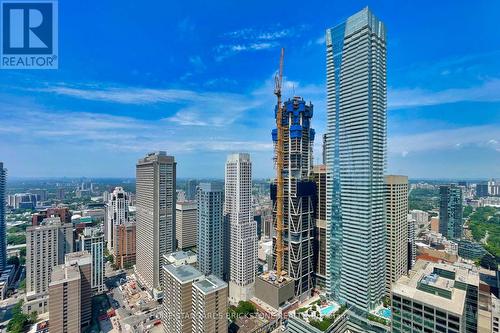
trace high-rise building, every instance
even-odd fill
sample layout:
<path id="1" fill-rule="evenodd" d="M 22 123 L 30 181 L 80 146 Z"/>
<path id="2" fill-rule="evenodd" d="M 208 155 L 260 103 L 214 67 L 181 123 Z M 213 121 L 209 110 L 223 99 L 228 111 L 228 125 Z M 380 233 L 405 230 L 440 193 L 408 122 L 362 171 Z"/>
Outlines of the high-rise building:
<path id="1" fill-rule="evenodd" d="M 197 238 L 198 266 L 201 272 L 206 275 L 213 274 L 223 279 L 224 263 L 223 250 L 224 246 L 223 205 L 224 201 L 224 197 L 222 184 L 218 183 L 200 183 L 197 192 L 197 216 L 198 231 Z"/>
<path id="2" fill-rule="evenodd" d="M 314 215 L 316 190 L 314 181 L 310 179 L 313 168 L 313 145 L 315 132 L 311 125 L 313 114 L 313 104 L 308 104 L 298 96 L 284 102 L 282 109 L 282 119 L 284 142 L 283 147 L 284 163 L 282 172 L 284 185 L 283 218 L 283 245 L 284 251 L 282 267 L 295 282 L 295 295 L 301 299 L 308 297 L 313 286 L 313 279 L 314 255 L 313 250 L 315 223 Z M 277 185 L 273 184 L 271 190 L 271 195 L 274 205 L 274 214 L 276 214 L 276 203 Z M 273 142 L 277 142 L 277 128 L 272 131 Z M 273 260 L 276 266 L 277 251 Z M 273 245 L 276 250 L 276 236 Z"/>
<path id="3" fill-rule="evenodd" d="M 445 264 L 441 264 L 418 260 L 409 276 L 403 276 L 392 286 L 392 332 L 478 332 L 479 273 L 465 266 L 456 266 Z"/>
<path id="4" fill-rule="evenodd" d="M 204 332 L 209 333 L 217 333 L 227 332 L 227 283 L 213 275 L 206 276 L 192 266 L 184 264 L 172 264 L 163 266 L 164 274 L 164 283 L 165 297 L 162 305 L 163 309 L 162 321 L 165 333 L 200 333 Z"/>
<path id="5" fill-rule="evenodd" d="M 136 262 L 136 222 L 129 222 L 124 224 L 123 224 L 116 227 L 115 230 L 116 239 L 114 243 L 114 250 L 113 252 L 114 262 L 116 266 L 122 269 L 132 267 Z"/>
<path id="6" fill-rule="evenodd" d="M 80 270 L 80 277 L 81 275 L 80 284 L 81 298 L 80 302 L 81 306 L 81 316 L 82 328 L 88 325 L 92 322 L 92 290 L 91 283 L 92 267 L 91 269 L 92 261 L 92 255 L 85 251 L 75 252 L 69 253 L 65 255 L 65 266 L 78 265 Z"/>
<path id="7" fill-rule="evenodd" d="M 6 201 L 5 197 L 6 177 L 7 173 L 3 166 L 3 162 L 0 162 L 0 271 L 4 269 L 6 264 L 7 257 L 6 248 L 7 244 L 6 243 L 6 235 L 5 214 L 5 205 Z"/>
<path id="8" fill-rule="evenodd" d="M 389 175 L 385 176 L 386 192 L 386 217 L 387 223 L 386 228 L 387 232 L 386 265 L 386 294 L 390 295 L 391 288 L 392 284 L 398 280 L 402 276 L 407 273 L 408 265 L 408 176 Z"/>
<path id="9" fill-rule="evenodd" d="M 26 291 L 28 296 L 47 292 L 51 274 L 53 267 L 64 262 L 64 256 L 68 253 L 73 252 L 73 231 L 72 224 L 62 224 L 59 217 L 47 218 L 38 226 L 32 226 L 27 228 L 26 233 L 26 254 Z"/>
<path id="10" fill-rule="evenodd" d="M 176 163 L 173 156 L 167 156 L 165 152 L 158 152 L 149 154 L 138 162 L 136 168 L 136 195 L 137 199 L 136 210 L 137 245 L 136 256 L 142 260 L 136 260 L 136 272 L 142 285 L 150 290 L 158 288 L 162 285 L 162 275 L 163 254 L 168 254 L 174 251 L 176 247 L 175 224 L 175 213 Z"/>
<path id="11" fill-rule="evenodd" d="M 257 223 L 253 220 L 252 201 L 252 165 L 249 154 L 245 153 L 237 153 L 228 156 L 225 167 L 225 200 L 224 207 L 225 223 L 229 223 L 230 233 L 230 270 L 229 295 L 231 304 L 237 304 L 241 301 L 248 301 L 254 296 L 255 279 L 257 272 L 257 253 L 258 249 L 257 230 Z"/>
<path id="12" fill-rule="evenodd" d="M 407 218 L 407 228 L 408 232 L 407 245 L 407 270 L 411 270 L 414 265 L 416 261 L 416 228 L 415 221 L 412 219 Z"/>
<path id="13" fill-rule="evenodd" d="M 425 211 L 419 210 L 412 210 L 408 213 L 412 216 L 410 217 L 415 221 L 416 227 L 415 225 L 416 234 L 417 236 L 424 232 L 429 230 L 430 221 L 429 218 L 429 213 Z"/>
<path id="14" fill-rule="evenodd" d="M 91 254 L 92 261 L 91 262 L 91 284 L 92 292 L 96 294 L 104 293 L 104 272 L 105 274 L 104 265 L 104 235 L 100 228 L 96 228 L 86 227 L 83 231 L 79 238 L 80 243 L 79 247 L 80 251 L 86 251 Z"/>
<path id="15" fill-rule="evenodd" d="M 49 285 L 49 305 L 50 327 L 50 332 L 57 332 L 66 333 L 83 331 L 91 323 L 92 317 L 90 286 L 91 257 L 87 252 L 73 252 L 66 260 L 65 264 L 55 266 L 51 274 L 51 281 Z"/>
<path id="16" fill-rule="evenodd" d="M 460 239 L 463 234 L 463 211 L 462 204 L 463 206 L 462 189 L 453 183 L 449 185 L 440 185 L 440 192 L 439 231 L 444 237 L 450 239 Z"/>
<path id="17" fill-rule="evenodd" d="M 197 238 L 197 203 L 193 201 L 186 201 L 182 202 L 177 202 L 176 207 L 176 227 L 177 247 L 180 249 L 186 249 L 191 248 L 196 246 Z"/>
<path id="18" fill-rule="evenodd" d="M 313 177 L 316 184 L 316 198 L 315 221 L 316 228 L 315 232 L 314 251 L 315 256 L 314 269 L 316 284 L 324 287 L 326 280 L 326 255 L 327 251 L 326 242 L 326 225 L 327 221 L 326 216 L 326 188 L 327 174 L 325 165 L 316 165 L 313 169 Z"/>
<path id="19" fill-rule="evenodd" d="M 129 203 L 128 194 L 124 191 L 122 187 L 116 187 L 113 192 L 109 195 L 109 199 L 106 203 L 105 210 L 105 215 L 104 232 L 106 236 L 107 245 L 108 251 L 112 252 L 114 247 L 114 242 L 115 240 L 114 233 L 117 226 L 127 223 L 129 219 Z"/>
<path id="20" fill-rule="evenodd" d="M 192 333 L 223 333 L 228 332 L 227 307 L 228 285 L 224 281 L 213 275 L 211 275 L 203 279 L 197 281 L 192 284 L 192 310 L 193 314 L 192 327 Z"/>
<path id="21" fill-rule="evenodd" d="M 341 303 L 346 303 L 365 313 L 379 305 L 385 294 L 385 272 L 386 226 L 384 204 L 384 175 L 386 148 L 386 94 L 387 90 L 386 71 L 386 35 L 385 26 L 367 7 L 340 24 L 326 31 L 327 67 L 327 129 L 326 136 L 327 182 L 327 240 L 328 244 L 327 265 L 327 288 L 330 296 Z"/>
<path id="22" fill-rule="evenodd" d="M 191 201 L 196 199 L 196 197 L 198 181 L 194 179 L 189 179 L 186 184 L 186 199 Z"/>

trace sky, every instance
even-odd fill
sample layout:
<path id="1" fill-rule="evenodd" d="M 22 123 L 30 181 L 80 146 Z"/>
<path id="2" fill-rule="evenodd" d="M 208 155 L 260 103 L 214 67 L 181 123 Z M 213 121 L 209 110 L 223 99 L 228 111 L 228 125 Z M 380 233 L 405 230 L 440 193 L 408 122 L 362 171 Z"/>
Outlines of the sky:
<path id="1" fill-rule="evenodd" d="M 271 130 L 274 126 L 273 77 L 278 67 L 280 48 L 285 47 L 284 97 L 300 96 L 314 104 L 313 126 L 316 130 L 315 163 L 321 163 L 322 147 L 321 140 L 326 124 L 326 98 L 325 29 L 336 25 L 367 5 L 387 26 L 388 122 L 387 172 L 407 175 L 411 178 L 479 178 L 500 177 L 500 29 L 498 25 L 499 1 L 403 1 L 202 1 L 62 0 L 59 4 L 59 70 L 0 70 L 0 158 L 12 177 L 134 177 L 136 161 L 150 151 L 164 150 L 176 157 L 178 177 L 223 177 L 226 156 L 233 152 L 249 152 L 253 161 L 253 177 L 273 177 Z"/>

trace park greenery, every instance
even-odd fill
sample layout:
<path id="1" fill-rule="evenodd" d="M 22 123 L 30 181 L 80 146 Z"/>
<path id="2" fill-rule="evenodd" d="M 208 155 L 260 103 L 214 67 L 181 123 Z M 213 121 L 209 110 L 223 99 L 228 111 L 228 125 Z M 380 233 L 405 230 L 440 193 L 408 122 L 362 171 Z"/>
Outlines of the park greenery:
<path id="1" fill-rule="evenodd" d="M 367 319 L 371 321 L 379 323 L 386 326 L 389 326 L 389 321 L 380 317 L 370 313 L 370 314 L 367 315 Z"/>
<path id="2" fill-rule="evenodd" d="M 24 314 L 22 311 L 22 305 L 23 301 L 21 299 L 14 307 L 12 310 L 12 318 L 9 322 L 7 326 L 7 332 L 17 333 L 26 332 L 26 328 L 30 325 L 35 323 L 37 319 L 37 314 L 38 313 L 34 312 L 29 315 Z"/>
<path id="3" fill-rule="evenodd" d="M 257 311 L 255 306 L 253 303 L 246 301 L 240 301 L 237 307 L 231 306 L 228 310 L 228 314 L 231 321 L 235 321 L 237 318 L 254 314 Z"/>
<path id="4" fill-rule="evenodd" d="M 493 207 L 478 207 L 469 217 L 469 228 L 474 239 L 479 242 L 487 241 L 484 245 L 485 249 L 490 253 L 495 256 L 496 260 L 500 262 L 500 209 Z"/>
<path id="5" fill-rule="evenodd" d="M 26 235 L 24 234 L 14 234 L 8 233 L 7 236 L 7 244 L 10 245 L 18 245 L 25 244 L 26 242 Z"/>
<path id="6" fill-rule="evenodd" d="M 410 191 L 409 196 L 409 209 L 412 210 L 416 209 L 417 210 L 429 211 L 435 209 L 439 207 L 439 189 L 427 189 L 415 188 Z"/>

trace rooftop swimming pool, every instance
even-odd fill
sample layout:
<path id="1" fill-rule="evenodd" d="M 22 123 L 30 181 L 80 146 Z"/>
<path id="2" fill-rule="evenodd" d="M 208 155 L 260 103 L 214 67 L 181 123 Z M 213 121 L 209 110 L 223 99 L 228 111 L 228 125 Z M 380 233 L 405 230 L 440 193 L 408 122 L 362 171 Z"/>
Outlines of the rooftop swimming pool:
<path id="1" fill-rule="evenodd" d="M 322 316 L 326 316 L 330 315 L 336 311 L 339 307 L 337 305 L 333 304 L 330 305 L 320 309 L 320 312 Z"/>
<path id="2" fill-rule="evenodd" d="M 378 315 L 386 319 L 391 319 L 391 310 L 388 308 L 383 308 L 378 311 Z"/>

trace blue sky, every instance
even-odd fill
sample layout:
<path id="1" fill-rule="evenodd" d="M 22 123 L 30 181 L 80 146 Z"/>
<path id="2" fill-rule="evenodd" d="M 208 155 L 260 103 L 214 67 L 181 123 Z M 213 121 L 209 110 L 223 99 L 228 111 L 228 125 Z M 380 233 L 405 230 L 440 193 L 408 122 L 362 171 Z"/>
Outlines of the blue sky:
<path id="1" fill-rule="evenodd" d="M 273 176 L 271 130 L 274 121 L 272 79 L 278 64 L 279 48 L 285 46 L 285 96 L 299 95 L 315 104 L 313 124 L 320 139 L 325 130 L 325 56 L 324 31 L 367 5 L 385 22 L 388 32 L 388 153 L 387 172 L 405 174 L 411 177 L 441 178 L 500 177 L 500 29 L 497 22 L 500 2 L 494 0 L 469 2 L 447 1 L 250 1 L 146 1 L 62 1 L 59 5 L 59 70 L 28 70 L 22 71 L 4 70 L 0 72 L 0 155 L 11 175 L 16 177 L 59 176 L 134 176 L 136 160 L 149 151 L 165 150 L 177 158 L 179 177 L 223 177 L 225 156 L 234 151 L 250 151 L 254 164 L 254 177 Z M 320 163 L 321 143 L 319 139 L 315 146 L 315 162 Z"/>

